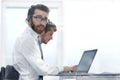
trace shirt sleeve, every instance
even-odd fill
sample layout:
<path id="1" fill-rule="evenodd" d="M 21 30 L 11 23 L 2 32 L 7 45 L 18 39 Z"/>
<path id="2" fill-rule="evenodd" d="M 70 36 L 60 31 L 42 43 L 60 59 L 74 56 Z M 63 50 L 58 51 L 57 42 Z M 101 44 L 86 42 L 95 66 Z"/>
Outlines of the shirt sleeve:
<path id="1" fill-rule="evenodd" d="M 22 51 L 22 54 L 24 57 L 36 72 L 37 72 L 40 76 L 42 72 L 42 75 L 53 74 L 57 74 L 62 71 L 63 71 L 63 66 L 53 66 L 48 64 L 41 59 L 41 54 L 39 50 L 37 45 L 35 44 L 37 44 L 36 40 L 31 38 L 32 39 L 26 39 L 22 42 L 20 51 Z"/>

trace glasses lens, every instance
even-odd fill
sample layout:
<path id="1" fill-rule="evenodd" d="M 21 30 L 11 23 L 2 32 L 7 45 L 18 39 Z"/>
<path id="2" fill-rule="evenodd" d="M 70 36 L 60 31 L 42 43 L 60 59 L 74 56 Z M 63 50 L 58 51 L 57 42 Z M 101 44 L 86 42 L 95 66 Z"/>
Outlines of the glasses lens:
<path id="1" fill-rule="evenodd" d="M 42 22 L 40 21 L 48 22 L 48 19 L 47 18 L 43 18 L 39 16 L 34 16 L 34 17 L 37 21 Z"/>

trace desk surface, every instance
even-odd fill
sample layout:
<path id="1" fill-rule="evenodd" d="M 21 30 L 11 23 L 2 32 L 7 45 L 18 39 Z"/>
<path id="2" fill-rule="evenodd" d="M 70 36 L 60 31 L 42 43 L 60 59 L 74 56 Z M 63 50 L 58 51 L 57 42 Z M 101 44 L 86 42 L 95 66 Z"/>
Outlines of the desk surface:
<path id="1" fill-rule="evenodd" d="M 120 73 L 81 73 L 77 74 L 78 73 L 74 74 L 67 74 L 63 75 L 65 74 L 52 75 L 47 75 L 50 76 L 119 76 L 120 78 Z"/>
<path id="2" fill-rule="evenodd" d="M 71 79 L 76 80 L 120 80 L 120 73 L 80 73 L 82 74 L 68 75 L 47 75 L 50 76 L 58 76 L 59 78 L 59 80 Z"/>

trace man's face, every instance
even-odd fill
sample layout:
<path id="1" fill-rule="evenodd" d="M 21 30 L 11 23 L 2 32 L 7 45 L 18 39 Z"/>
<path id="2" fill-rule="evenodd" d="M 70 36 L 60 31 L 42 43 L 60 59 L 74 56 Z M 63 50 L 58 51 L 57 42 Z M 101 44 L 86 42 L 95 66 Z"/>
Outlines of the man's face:
<path id="1" fill-rule="evenodd" d="M 51 40 L 54 32 L 54 29 L 52 27 L 51 30 L 46 32 L 47 33 L 43 33 L 42 38 L 42 42 L 45 44 L 49 43 L 47 42 Z"/>
<path id="2" fill-rule="evenodd" d="M 36 9 L 32 17 L 32 23 L 31 21 L 33 30 L 39 34 L 40 34 L 44 31 L 45 25 L 46 27 L 47 21 L 48 13 L 45 12 L 41 10 L 37 9 Z"/>

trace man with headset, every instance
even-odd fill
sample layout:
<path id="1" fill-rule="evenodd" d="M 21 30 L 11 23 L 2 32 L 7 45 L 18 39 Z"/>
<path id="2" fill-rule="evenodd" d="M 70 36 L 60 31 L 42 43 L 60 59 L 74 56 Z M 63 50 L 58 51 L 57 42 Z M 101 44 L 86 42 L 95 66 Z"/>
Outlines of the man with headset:
<path id="1" fill-rule="evenodd" d="M 26 21 L 28 22 L 28 26 L 25 30 L 16 40 L 13 51 L 13 65 L 15 69 L 19 72 L 20 76 L 19 75 L 19 80 L 38 80 L 40 78 L 39 75 L 56 74 L 57 74 L 62 71 L 69 72 L 67 71 L 71 71 L 72 67 L 64 66 L 53 66 L 49 65 L 43 60 L 42 56 L 42 52 L 40 44 L 41 36 L 40 38 L 39 34 L 42 34 L 47 23 L 48 23 L 48 19 L 49 9 L 48 7 L 42 4 L 36 4 L 38 5 L 33 5 L 29 8 L 27 17 Z"/>

